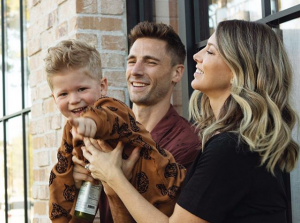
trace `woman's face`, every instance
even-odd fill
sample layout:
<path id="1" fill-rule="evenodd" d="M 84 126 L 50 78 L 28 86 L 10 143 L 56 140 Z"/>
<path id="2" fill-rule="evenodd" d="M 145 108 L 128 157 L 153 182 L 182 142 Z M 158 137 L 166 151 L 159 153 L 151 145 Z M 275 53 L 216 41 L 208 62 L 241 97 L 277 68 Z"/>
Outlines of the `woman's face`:
<path id="1" fill-rule="evenodd" d="M 232 77 L 233 79 L 233 75 L 228 65 L 224 61 L 219 53 L 215 35 L 214 33 L 209 39 L 206 47 L 201 50 L 193 56 L 194 59 L 197 63 L 196 67 L 196 71 L 194 74 L 194 79 L 191 84 L 193 89 L 201 91 L 205 94 L 210 98 L 226 97 L 226 98 L 230 95 L 231 81 Z"/>

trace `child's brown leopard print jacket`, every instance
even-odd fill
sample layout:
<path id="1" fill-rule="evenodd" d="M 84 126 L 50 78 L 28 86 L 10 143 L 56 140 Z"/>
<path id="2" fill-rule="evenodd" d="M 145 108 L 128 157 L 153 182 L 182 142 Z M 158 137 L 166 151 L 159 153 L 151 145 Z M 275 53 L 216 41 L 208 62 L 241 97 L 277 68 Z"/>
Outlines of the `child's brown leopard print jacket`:
<path id="1" fill-rule="evenodd" d="M 101 139 L 106 140 L 114 149 L 118 141 L 126 143 L 123 156 L 125 158 L 129 156 L 134 148 L 138 146 L 141 147 L 140 154 L 140 158 L 135 165 L 131 182 L 138 191 L 151 203 L 167 215 L 171 216 L 184 179 L 186 172 L 184 167 L 176 163 L 172 155 L 167 151 L 159 147 L 152 139 L 149 133 L 141 124 L 137 122 L 131 109 L 122 102 L 113 98 L 103 97 L 98 100 L 93 106 L 86 109 L 82 116 L 91 118 L 97 123 L 97 132 L 94 139 Z M 50 193 L 49 206 L 49 214 L 52 222 L 67 222 L 71 219 L 73 214 L 71 210 L 74 204 L 75 197 L 77 196 L 74 183 L 73 176 L 72 149 L 75 148 L 79 158 L 83 159 L 80 143 L 73 140 L 70 132 L 71 126 L 68 122 L 64 128 L 63 137 L 62 142 L 57 154 L 58 162 L 53 168 L 50 175 L 49 186 Z"/>

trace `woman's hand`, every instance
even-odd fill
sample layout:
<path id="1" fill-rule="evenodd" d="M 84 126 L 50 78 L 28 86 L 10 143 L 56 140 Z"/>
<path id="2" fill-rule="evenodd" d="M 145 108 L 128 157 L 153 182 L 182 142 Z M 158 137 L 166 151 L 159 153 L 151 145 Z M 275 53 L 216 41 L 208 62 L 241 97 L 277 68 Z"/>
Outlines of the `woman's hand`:
<path id="1" fill-rule="evenodd" d="M 122 160 L 122 154 L 124 146 L 120 141 L 114 151 L 108 144 L 103 141 L 99 141 L 89 138 L 84 138 L 85 147 L 82 147 L 84 157 L 90 162 L 89 169 L 91 172 L 91 176 L 104 182 L 108 182 L 121 172 L 123 172 L 127 179 L 131 179 L 132 173 L 133 168 L 139 157 L 139 147 L 135 148 L 130 156 L 127 160 Z"/>
<path id="2" fill-rule="evenodd" d="M 78 190 L 81 187 L 82 181 L 88 181 L 95 184 L 98 184 L 99 182 L 93 178 L 88 170 L 84 168 L 85 164 L 85 162 L 84 161 L 77 158 L 76 150 L 74 149 L 72 153 L 73 157 L 72 156 L 72 160 L 74 164 L 73 173 L 73 177 L 75 182 L 75 186 Z"/>

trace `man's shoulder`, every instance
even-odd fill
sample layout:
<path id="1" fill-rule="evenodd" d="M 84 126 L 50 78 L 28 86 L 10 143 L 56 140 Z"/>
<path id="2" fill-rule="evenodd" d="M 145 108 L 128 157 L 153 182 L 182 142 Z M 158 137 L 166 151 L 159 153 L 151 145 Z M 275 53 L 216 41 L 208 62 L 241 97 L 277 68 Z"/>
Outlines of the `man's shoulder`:
<path id="1" fill-rule="evenodd" d="M 186 131 L 195 133 L 196 129 L 194 125 L 191 123 L 185 118 L 179 115 L 177 111 L 174 109 L 173 113 L 169 116 L 169 121 L 173 123 L 174 123 L 174 127 L 176 127 L 182 129 L 186 129 Z"/>

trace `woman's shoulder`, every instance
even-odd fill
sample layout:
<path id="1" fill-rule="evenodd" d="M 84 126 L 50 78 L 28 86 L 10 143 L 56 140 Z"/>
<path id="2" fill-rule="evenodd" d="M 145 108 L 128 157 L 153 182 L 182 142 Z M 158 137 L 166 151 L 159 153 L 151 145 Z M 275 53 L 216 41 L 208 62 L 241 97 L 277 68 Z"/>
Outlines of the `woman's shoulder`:
<path id="1" fill-rule="evenodd" d="M 234 155 L 247 155 L 252 152 L 250 152 L 249 147 L 240 136 L 238 133 L 232 132 L 222 132 L 211 137 L 206 143 L 204 148 L 204 152 L 215 153 L 221 154 L 225 156 Z"/>

